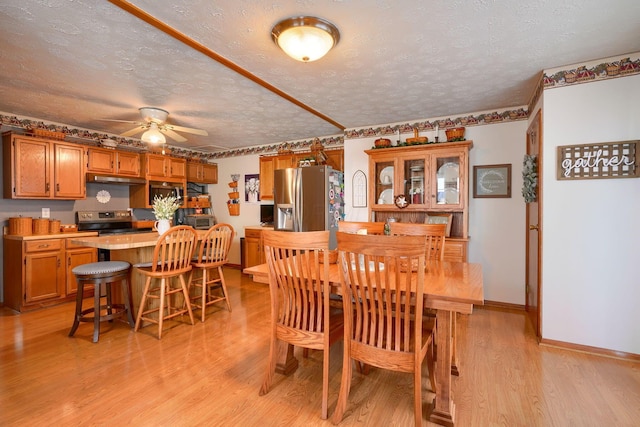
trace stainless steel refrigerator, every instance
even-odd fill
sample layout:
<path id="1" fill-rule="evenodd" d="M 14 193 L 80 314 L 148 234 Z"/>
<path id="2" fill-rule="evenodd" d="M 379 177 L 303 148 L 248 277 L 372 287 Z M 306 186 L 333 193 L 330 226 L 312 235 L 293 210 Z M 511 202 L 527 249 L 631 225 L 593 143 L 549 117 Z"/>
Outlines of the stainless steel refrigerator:
<path id="1" fill-rule="evenodd" d="M 344 185 L 343 173 L 326 166 L 308 166 L 310 167 L 279 169 L 274 171 L 274 229 L 286 231 L 313 231 L 330 230 L 330 248 L 334 249 L 337 244 L 335 235 L 338 227 L 338 221 L 344 220 L 344 205 L 343 201 Z"/>

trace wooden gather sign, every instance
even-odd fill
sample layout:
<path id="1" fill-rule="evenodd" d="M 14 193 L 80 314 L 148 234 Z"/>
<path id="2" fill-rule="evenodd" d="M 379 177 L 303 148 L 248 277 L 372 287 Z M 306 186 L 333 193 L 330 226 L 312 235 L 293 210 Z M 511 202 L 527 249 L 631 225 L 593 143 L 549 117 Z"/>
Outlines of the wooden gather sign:
<path id="1" fill-rule="evenodd" d="M 624 141 L 616 142 L 563 146 L 558 146 L 557 165 L 557 180 L 595 179 L 610 178 L 635 178 L 640 176 L 639 158 L 640 141 Z"/>

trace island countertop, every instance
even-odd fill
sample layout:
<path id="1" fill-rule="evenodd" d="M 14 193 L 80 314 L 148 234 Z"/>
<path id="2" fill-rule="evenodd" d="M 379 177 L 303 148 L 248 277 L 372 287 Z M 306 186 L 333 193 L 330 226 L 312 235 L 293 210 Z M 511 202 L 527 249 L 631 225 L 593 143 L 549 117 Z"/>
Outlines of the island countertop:
<path id="1" fill-rule="evenodd" d="M 110 250 L 118 250 L 133 249 L 147 247 L 154 247 L 159 236 L 157 232 L 142 233 L 131 233 L 116 235 L 107 235 L 92 237 L 79 237 L 71 239 L 71 243 L 84 246 Z M 196 230 L 199 237 L 202 237 L 207 230 Z"/>

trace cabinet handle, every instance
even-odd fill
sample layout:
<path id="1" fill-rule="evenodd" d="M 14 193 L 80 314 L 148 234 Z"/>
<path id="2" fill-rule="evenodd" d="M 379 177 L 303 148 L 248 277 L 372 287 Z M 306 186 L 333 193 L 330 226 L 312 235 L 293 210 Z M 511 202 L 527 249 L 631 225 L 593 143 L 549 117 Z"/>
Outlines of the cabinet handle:
<path id="1" fill-rule="evenodd" d="M 57 266 L 60 267 L 61 265 L 60 259 L 58 258 L 57 262 Z"/>
<path id="2" fill-rule="evenodd" d="M 60 186 L 58 182 L 56 185 L 56 191 L 60 191 Z"/>
<path id="3" fill-rule="evenodd" d="M 46 192 L 49 192 L 50 188 L 50 184 L 48 183 L 47 182 L 45 188 Z"/>
<path id="4" fill-rule="evenodd" d="M 50 244 L 41 244 L 37 247 L 42 248 L 46 248 L 50 246 Z"/>

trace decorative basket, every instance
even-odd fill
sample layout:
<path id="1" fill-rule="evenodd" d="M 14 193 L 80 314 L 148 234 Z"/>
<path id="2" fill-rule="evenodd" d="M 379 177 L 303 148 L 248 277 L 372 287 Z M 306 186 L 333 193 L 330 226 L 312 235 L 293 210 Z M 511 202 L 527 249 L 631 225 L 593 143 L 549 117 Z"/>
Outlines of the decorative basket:
<path id="1" fill-rule="evenodd" d="M 228 210 L 230 215 L 233 216 L 239 216 L 240 212 L 240 204 L 236 203 L 227 203 Z"/>
<path id="2" fill-rule="evenodd" d="M 446 133 L 447 141 L 453 141 L 464 140 L 465 128 L 463 127 L 457 127 L 455 128 L 448 129 L 444 132 Z"/>
<path id="3" fill-rule="evenodd" d="M 33 235 L 45 235 L 49 233 L 49 219 L 38 218 L 33 220 Z"/>
<path id="4" fill-rule="evenodd" d="M 230 188 L 237 188 L 238 186 L 238 182 L 236 181 L 231 181 L 233 182 L 229 182 L 229 184 L 228 184 Z"/>
<path id="5" fill-rule="evenodd" d="M 61 222 L 62 221 L 53 219 L 49 221 L 49 234 L 57 234 L 61 232 Z"/>
<path id="6" fill-rule="evenodd" d="M 64 140 L 66 134 L 63 132 L 52 131 L 44 129 L 35 128 L 28 131 L 35 136 L 39 137 L 55 139 L 60 140 Z"/>
<path id="7" fill-rule="evenodd" d="M 379 138 L 374 141 L 375 147 L 379 147 L 379 148 L 383 147 L 387 147 L 391 146 L 391 140 L 386 138 Z"/>
<path id="8" fill-rule="evenodd" d="M 9 220 L 9 224 L 8 235 L 20 235 L 22 236 L 31 235 L 33 231 L 32 226 L 32 217 L 10 217 Z"/>
<path id="9" fill-rule="evenodd" d="M 239 197 L 239 192 L 235 191 L 236 192 L 232 192 L 228 193 L 229 200 L 230 199 L 238 199 Z"/>

